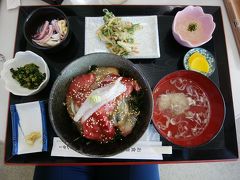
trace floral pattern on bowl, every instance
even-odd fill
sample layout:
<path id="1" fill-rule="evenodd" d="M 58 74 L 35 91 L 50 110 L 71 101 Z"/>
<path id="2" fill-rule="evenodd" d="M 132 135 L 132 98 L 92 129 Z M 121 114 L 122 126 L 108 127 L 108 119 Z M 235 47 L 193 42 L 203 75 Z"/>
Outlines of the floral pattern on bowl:
<path id="1" fill-rule="evenodd" d="M 174 19 L 172 27 L 172 32 L 175 39 L 178 43 L 184 46 L 192 48 L 193 47 L 197 47 L 202 45 L 206 43 L 210 40 L 212 39 L 212 35 L 216 26 L 213 20 L 213 16 L 210 14 L 205 14 L 202 8 L 198 6 L 187 6 L 187 7 L 177 13 Z"/>
<path id="2" fill-rule="evenodd" d="M 212 75 L 215 70 L 216 66 L 216 64 L 215 60 L 213 56 L 208 50 L 201 48 L 194 48 L 190 50 L 185 54 L 183 62 L 184 66 L 184 67 L 186 70 L 190 70 L 198 72 L 208 77 Z M 194 70 L 192 70 L 189 66 L 189 65 L 188 61 L 191 55 L 195 53 L 196 52 L 197 52 L 201 54 L 205 57 L 207 62 L 208 62 L 209 66 L 209 71 L 206 73 L 201 72 Z"/>
<path id="3" fill-rule="evenodd" d="M 14 58 L 6 61 L 3 65 L 3 68 L 1 72 L 1 80 L 2 78 L 5 84 L 5 88 L 13 94 L 15 95 L 22 96 L 27 96 L 35 94 L 41 91 L 47 84 L 49 80 L 50 76 L 50 72 L 48 67 L 46 63 L 43 58 L 36 54 L 30 51 L 20 51 L 16 53 Z M 44 81 L 39 85 L 37 89 L 30 89 L 22 87 L 12 76 L 12 74 L 10 71 L 11 68 L 17 69 L 17 68 L 31 63 L 33 63 L 39 66 L 39 71 L 46 74 L 46 77 Z"/>

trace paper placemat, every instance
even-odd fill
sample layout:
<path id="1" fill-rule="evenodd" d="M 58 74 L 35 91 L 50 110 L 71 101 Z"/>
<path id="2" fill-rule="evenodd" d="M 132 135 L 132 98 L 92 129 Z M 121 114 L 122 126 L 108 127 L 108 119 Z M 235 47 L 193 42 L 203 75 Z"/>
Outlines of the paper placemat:
<path id="1" fill-rule="evenodd" d="M 172 147 L 170 146 L 162 146 L 162 142 L 160 141 L 160 137 L 159 135 L 154 128 L 153 125 L 149 125 L 148 129 L 147 130 L 141 139 L 135 144 L 131 147 L 127 149 L 123 152 L 119 154 L 109 157 L 105 157 L 103 158 L 120 159 L 136 159 L 155 160 L 163 160 L 162 154 L 172 154 Z M 73 150 L 63 143 L 59 137 L 54 137 L 53 142 L 53 148 L 52 146 L 51 156 L 72 157 L 76 157 L 89 158 L 89 156 L 86 156 L 79 153 Z"/>

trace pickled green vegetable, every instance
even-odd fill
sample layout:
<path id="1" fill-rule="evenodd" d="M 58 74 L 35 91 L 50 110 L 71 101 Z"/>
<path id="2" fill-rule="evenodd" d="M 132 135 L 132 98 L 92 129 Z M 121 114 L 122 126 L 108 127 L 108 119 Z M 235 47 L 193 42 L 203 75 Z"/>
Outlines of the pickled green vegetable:
<path id="1" fill-rule="evenodd" d="M 12 67 L 10 70 L 11 73 L 13 78 L 18 81 L 21 86 L 32 90 L 33 89 L 37 89 L 41 83 L 45 80 L 46 76 L 46 74 L 39 71 L 39 66 L 36 65 L 32 63 L 31 64 L 27 64 L 22 67 L 17 68 L 17 70 L 14 70 Z"/>

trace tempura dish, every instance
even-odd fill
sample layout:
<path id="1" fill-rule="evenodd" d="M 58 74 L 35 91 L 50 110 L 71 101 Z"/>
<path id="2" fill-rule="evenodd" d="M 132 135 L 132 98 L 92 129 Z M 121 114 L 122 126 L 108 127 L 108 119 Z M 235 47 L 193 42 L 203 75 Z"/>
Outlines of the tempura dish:
<path id="1" fill-rule="evenodd" d="M 105 42 L 107 47 L 111 53 L 118 55 L 125 56 L 138 53 L 138 47 L 134 36 L 135 32 L 141 29 L 142 27 L 140 24 L 136 23 L 135 24 L 129 21 L 125 21 L 120 18 L 121 17 L 117 17 L 111 12 L 110 12 L 106 9 L 102 10 L 105 14 L 103 17 L 104 23 L 97 31 L 97 35 L 101 41 Z"/>

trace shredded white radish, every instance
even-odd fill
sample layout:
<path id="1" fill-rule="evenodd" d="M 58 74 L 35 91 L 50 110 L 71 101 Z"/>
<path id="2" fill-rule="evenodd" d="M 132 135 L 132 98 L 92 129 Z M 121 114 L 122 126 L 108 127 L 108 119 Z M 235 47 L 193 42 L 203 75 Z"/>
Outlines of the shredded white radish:
<path id="1" fill-rule="evenodd" d="M 170 93 L 166 94 L 162 94 L 158 99 L 158 103 L 160 111 L 161 110 L 165 110 L 169 109 L 170 110 L 176 115 L 182 114 L 183 113 L 190 108 L 190 105 L 195 104 L 194 100 L 191 98 L 186 96 L 185 94 L 181 93 Z"/>
<path id="2" fill-rule="evenodd" d="M 126 91 L 126 86 L 121 83 L 121 79 L 123 78 L 119 77 L 115 82 L 100 88 L 93 90 L 91 93 L 83 103 L 77 112 L 74 118 L 74 121 L 78 121 L 81 119 L 82 122 L 86 121 L 89 117 L 101 107 L 117 97 Z M 95 103 L 92 102 L 91 97 L 93 97 L 94 96 L 99 96 L 101 97 L 99 101 Z"/>

